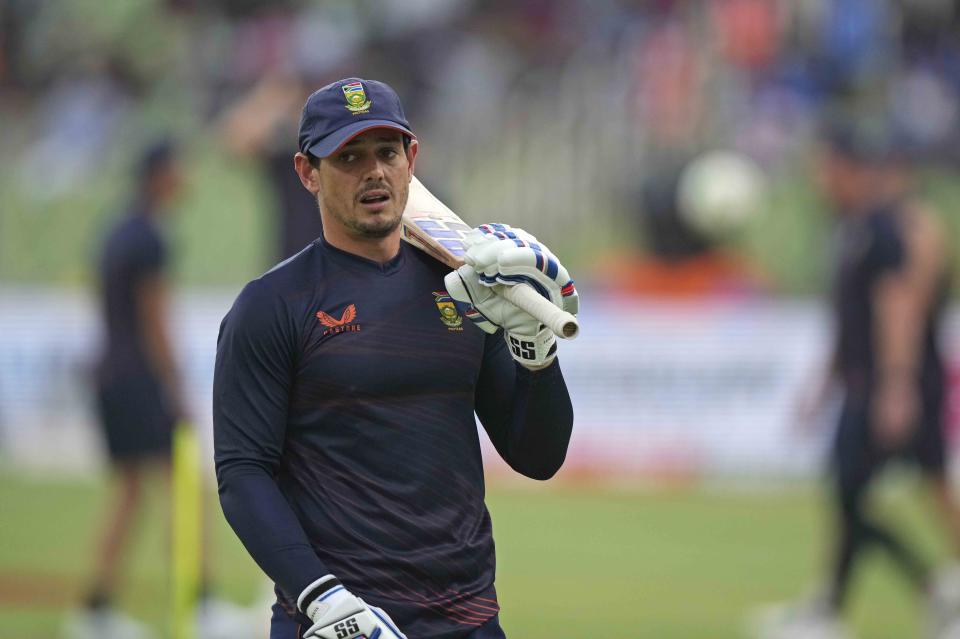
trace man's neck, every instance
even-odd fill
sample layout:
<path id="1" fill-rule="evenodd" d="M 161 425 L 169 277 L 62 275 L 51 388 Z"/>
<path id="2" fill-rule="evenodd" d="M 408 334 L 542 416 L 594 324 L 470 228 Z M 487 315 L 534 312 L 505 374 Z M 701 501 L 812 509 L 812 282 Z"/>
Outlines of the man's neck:
<path id="1" fill-rule="evenodd" d="M 355 237 L 340 233 L 332 233 L 324 227 L 324 240 L 333 247 L 341 250 L 382 264 L 396 257 L 400 249 L 401 231 L 399 226 L 394 232 L 387 236 L 382 238 Z"/>

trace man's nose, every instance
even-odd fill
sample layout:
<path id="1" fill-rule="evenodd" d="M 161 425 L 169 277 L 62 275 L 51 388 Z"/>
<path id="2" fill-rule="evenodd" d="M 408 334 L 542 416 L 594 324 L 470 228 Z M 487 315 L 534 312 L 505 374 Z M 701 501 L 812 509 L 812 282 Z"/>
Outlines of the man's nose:
<path id="1" fill-rule="evenodd" d="M 370 180 L 381 180 L 385 175 L 385 168 L 383 163 L 380 158 L 374 157 L 368 161 L 365 167 L 365 179 Z"/>

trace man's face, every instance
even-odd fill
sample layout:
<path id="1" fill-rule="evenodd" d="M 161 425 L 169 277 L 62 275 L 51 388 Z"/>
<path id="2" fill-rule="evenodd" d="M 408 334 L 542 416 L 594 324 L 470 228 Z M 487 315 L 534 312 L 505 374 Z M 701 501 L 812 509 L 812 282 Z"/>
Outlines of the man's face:
<path id="1" fill-rule="evenodd" d="M 417 148 L 415 140 L 408 148 L 404 149 L 402 133 L 389 129 L 372 129 L 357 136 L 330 156 L 322 158 L 316 171 L 316 193 L 321 210 L 324 214 L 324 224 L 339 224 L 348 235 L 358 238 L 380 238 L 388 236 L 398 228 L 407 199 Z"/>
<path id="2" fill-rule="evenodd" d="M 185 181 L 183 173 L 179 165 L 175 161 L 171 161 L 163 172 L 158 176 L 159 186 L 161 194 L 165 201 L 175 201 L 182 195 L 185 188 Z"/>
<path id="3" fill-rule="evenodd" d="M 829 150 L 822 152 L 819 164 L 818 181 L 822 191 L 838 214 L 844 214 L 862 209 L 870 202 L 873 195 L 872 190 L 875 186 L 874 176 L 870 166 L 839 153 Z"/>

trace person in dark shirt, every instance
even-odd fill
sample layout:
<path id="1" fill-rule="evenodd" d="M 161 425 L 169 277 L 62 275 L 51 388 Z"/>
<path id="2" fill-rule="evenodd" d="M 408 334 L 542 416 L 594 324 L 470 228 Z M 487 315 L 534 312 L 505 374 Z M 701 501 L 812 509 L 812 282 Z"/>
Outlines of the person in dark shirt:
<path id="1" fill-rule="evenodd" d="M 165 140 L 149 145 L 141 155 L 134 194 L 124 213 L 108 230 L 97 262 L 104 341 L 96 364 L 95 402 L 113 472 L 114 498 L 100 534 L 94 574 L 82 609 L 66 617 L 62 635 L 67 639 L 145 638 L 155 636 L 151 628 L 115 609 L 113 602 L 120 570 L 142 509 L 145 484 L 156 479 L 169 491 L 173 432 L 176 422 L 188 423 L 181 382 L 172 347 L 168 274 L 169 248 L 162 226 L 166 217 L 172 214 L 183 187 L 179 150 L 171 141 Z M 200 635 L 250 628 L 250 616 L 243 608 L 211 595 L 206 534 L 210 523 L 205 517 L 201 522 L 203 542 L 195 621 Z"/>
<path id="2" fill-rule="evenodd" d="M 838 219 L 832 302 L 835 336 L 830 368 L 804 412 L 810 417 L 825 403 L 833 387 L 844 391 L 830 457 L 830 465 L 836 521 L 827 590 L 791 623 L 835 628 L 835 633 L 816 636 L 842 636 L 840 616 L 848 597 L 854 566 L 868 548 L 884 551 L 919 593 L 929 595 L 936 618 L 958 612 L 955 569 L 936 571 L 907 540 L 869 512 L 868 490 L 887 463 L 895 460 L 914 464 L 930 482 L 947 525 L 955 551 L 960 551 L 960 516 L 946 472 L 943 420 L 946 390 L 944 363 L 937 338 L 948 289 L 948 259 L 943 229 L 936 212 L 909 192 L 906 167 L 898 157 L 888 133 L 845 120 L 830 127 L 819 179 Z M 944 623 L 946 619 L 930 619 L 931 630 Z"/>
<path id="3" fill-rule="evenodd" d="M 221 505 L 229 523 L 257 563 L 276 584 L 271 639 L 381 637 L 492 639 L 505 636 L 499 625 L 491 519 L 484 503 L 484 480 L 475 413 L 502 457 L 519 473 L 548 480 L 562 465 L 572 429 L 572 409 L 551 336 L 539 335 L 536 361 L 514 360 L 505 338 L 533 318 L 480 295 L 479 271 L 496 270 L 496 265 L 475 260 L 477 272 L 465 267 L 453 275 L 463 280 L 456 293 L 444 286 L 448 268 L 402 241 L 400 223 L 419 147 L 393 90 L 381 82 L 349 78 L 326 86 L 309 96 L 303 111 L 295 169 L 304 187 L 317 198 L 324 234 L 300 252 L 245 286 L 220 327 L 214 381 L 214 446 Z M 562 289 L 566 310 L 576 310 L 576 293 L 569 276 L 544 246 L 535 246 L 557 276 L 545 285 L 551 295 Z M 522 231 L 501 227 L 504 245 L 519 248 Z M 505 328 L 493 334 L 482 331 L 493 317 Z M 472 294 L 477 304 L 463 303 Z"/>
<path id="4" fill-rule="evenodd" d="M 169 334 L 167 278 L 168 246 L 159 225 L 182 190 L 182 180 L 174 144 L 165 141 L 149 146 L 141 157 L 135 194 L 122 217 L 108 230 L 98 261 L 100 305 L 105 337 L 96 369 L 96 404 L 112 468 L 115 496 L 100 536 L 95 574 L 87 596 L 86 611 L 68 620 L 64 633 L 69 637 L 120 636 L 147 636 L 148 630 L 111 607 L 118 574 L 142 502 L 144 482 L 152 470 L 168 476 L 174 422 L 183 415 L 183 402 Z"/>

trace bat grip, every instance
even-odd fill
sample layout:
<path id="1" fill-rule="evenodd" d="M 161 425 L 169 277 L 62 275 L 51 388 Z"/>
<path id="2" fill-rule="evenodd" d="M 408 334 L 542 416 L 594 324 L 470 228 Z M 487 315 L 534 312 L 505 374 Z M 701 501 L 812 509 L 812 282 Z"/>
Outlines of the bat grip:
<path id="1" fill-rule="evenodd" d="M 500 286 L 499 292 L 506 299 L 538 320 L 558 337 L 568 339 L 573 339 L 578 335 L 579 325 L 575 316 L 559 308 L 538 293 L 529 284 L 518 284 L 509 286 Z"/>

